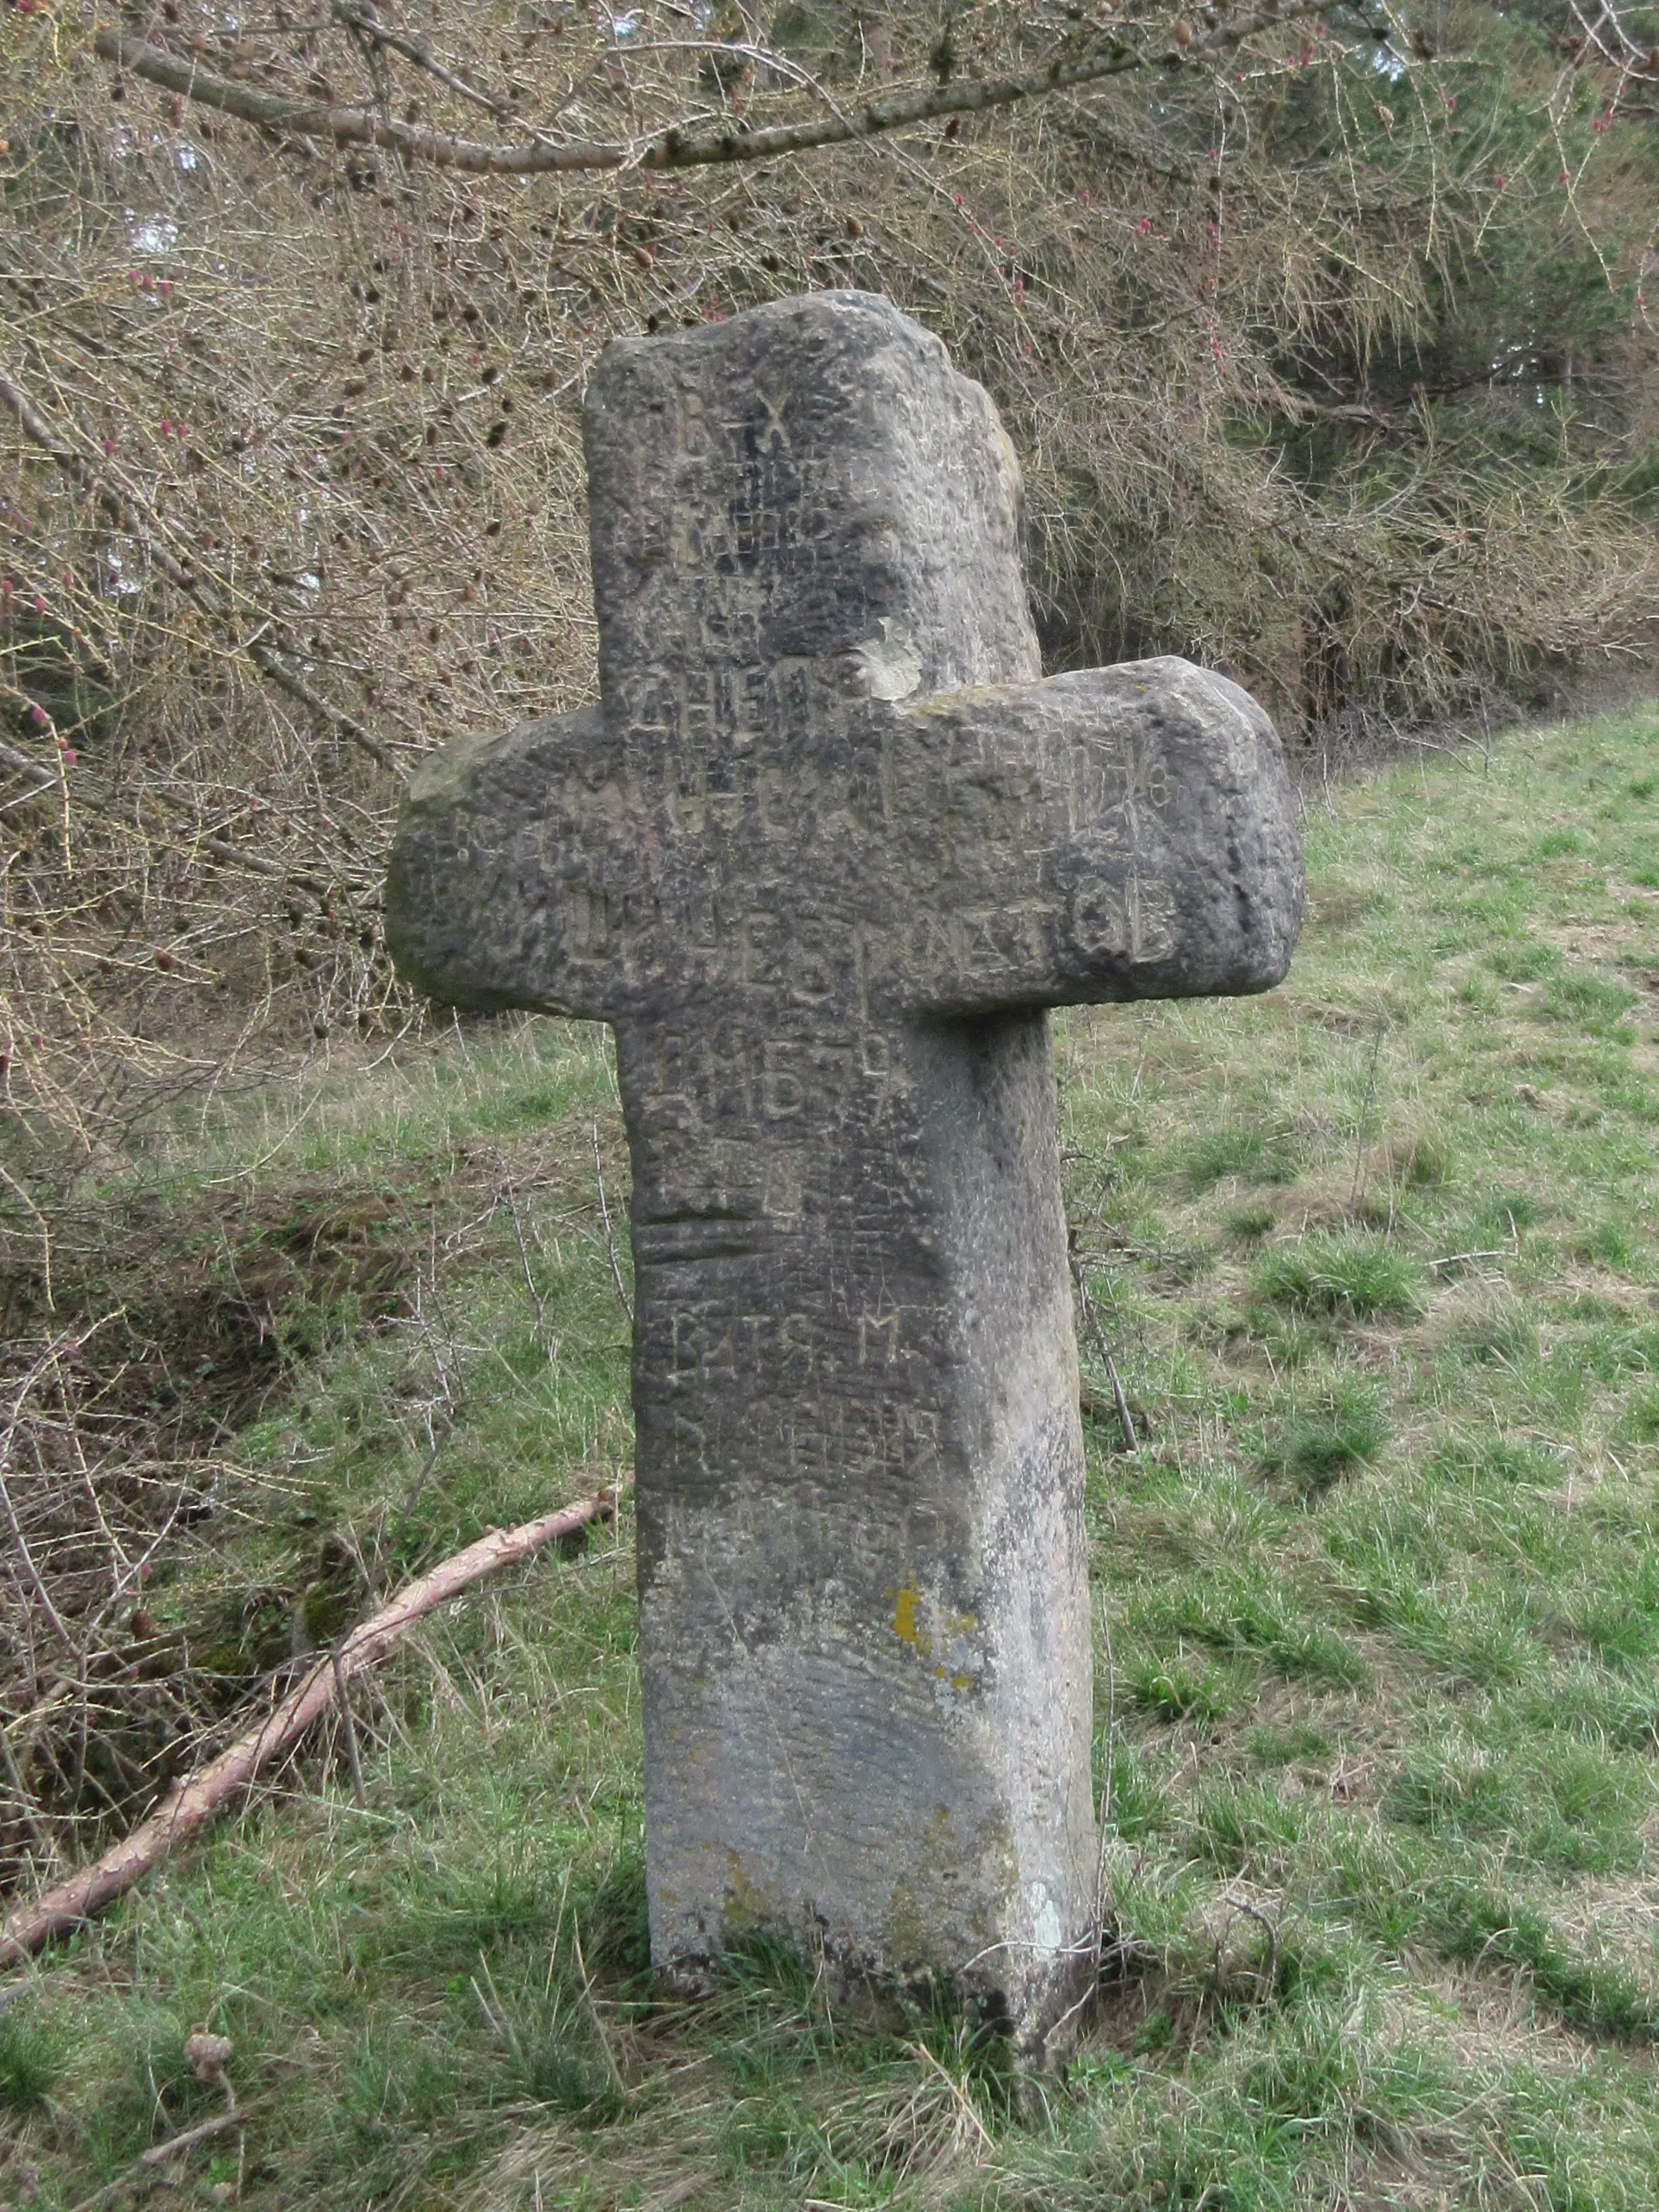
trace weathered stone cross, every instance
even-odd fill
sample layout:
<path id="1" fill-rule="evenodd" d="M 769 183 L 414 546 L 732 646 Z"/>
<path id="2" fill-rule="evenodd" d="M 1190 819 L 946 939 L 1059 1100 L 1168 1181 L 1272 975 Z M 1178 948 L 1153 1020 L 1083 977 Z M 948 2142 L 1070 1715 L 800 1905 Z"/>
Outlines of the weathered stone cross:
<path id="1" fill-rule="evenodd" d="M 942 345 L 876 296 L 833 292 L 772 304 L 703 330 L 610 346 L 592 376 L 585 413 L 603 703 L 440 754 L 412 787 L 387 884 L 387 931 L 403 974 L 447 1003 L 594 1016 L 613 1023 L 632 1168 L 639 1589 L 650 1923 L 657 1965 L 695 1982 L 724 1945 L 770 1924 L 857 1973 L 951 1973 L 1030 2045 L 1039 2042 L 1079 1985 L 1094 1895 L 1090 1644 L 1076 1367 L 1046 1008 L 1062 1003 L 1262 990 L 1284 974 L 1300 921 L 1303 878 L 1292 801 L 1272 724 L 1233 684 L 1172 659 L 1041 679 L 1021 566 L 1018 467 L 986 393 L 951 369 Z"/>

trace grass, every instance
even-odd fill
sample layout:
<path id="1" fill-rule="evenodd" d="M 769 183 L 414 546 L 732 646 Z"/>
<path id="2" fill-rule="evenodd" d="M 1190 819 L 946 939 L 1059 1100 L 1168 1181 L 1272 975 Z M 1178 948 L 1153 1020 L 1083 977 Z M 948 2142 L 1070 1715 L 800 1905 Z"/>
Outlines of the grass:
<path id="1" fill-rule="evenodd" d="M 1363 1320 L 1407 1316 L 1418 1310 L 1421 1267 L 1415 1255 L 1390 1237 L 1374 1231 L 1310 1230 L 1290 1244 L 1275 1245 L 1263 1253 L 1252 1273 L 1252 1288 L 1260 1303 L 1279 1304 L 1300 1313 Z"/>
<path id="2" fill-rule="evenodd" d="M 1260 1458 L 1263 1472 L 1280 1477 L 1305 1503 L 1313 1503 L 1336 1482 L 1372 1464 L 1389 1434 L 1375 1387 L 1340 1372 L 1324 1380 L 1310 1398 L 1294 1401 L 1288 1417 L 1273 1430 Z"/>
<path id="3" fill-rule="evenodd" d="M 0 2023 L 0 2201 L 34 2167 L 42 2205 L 69 2207 L 220 2106 L 183 2057 L 193 2027 L 227 2033 L 245 2131 L 205 2140 L 150 2202 L 350 2208 L 934 2206 L 1282 2212 L 1309 2207 L 1645 2208 L 1658 2174 L 1659 1534 L 1659 881 L 1652 860 L 1658 722 L 1650 712 L 1514 738 L 1490 754 L 1402 767 L 1310 811 L 1310 921 L 1290 982 L 1260 1001 L 1096 1009 L 1060 1022 L 1069 1210 L 1093 1303 L 1146 1433 L 1126 1452 L 1112 1422 L 1088 1423 L 1088 1516 L 1101 1629 L 1096 1699 L 1110 1909 L 1100 1999 L 1066 2081 L 1022 2091 L 944 2001 L 876 2023 L 843 2018 L 796 1961 L 757 1951 L 700 2007 L 657 2002 L 645 1976 L 629 1528 L 454 1607 L 389 1667 L 358 1713 L 368 1804 L 356 1806 L 337 1744 L 313 1744 L 282 1787 L 42 1965 Z M 597 1034 L 542 1022 L 486 1026 L 174 1130 L 141 1171 L 152 1203 L 183 1222 L 226 1178 L 287 1254 L 322 1203 L 381 1202 L 375 1265 L 284 1276 L 282 1366 L 240 1433 L 216 1515 L 152 1589 L 151 1610 L 178 1634 L 275 1640 L 362 1608 L 367 1585 L 627 1468 L 627 1329 L 599 1206 L 594 1141 L 614 1218 L 622 1179 L 614 1089 Z M 1111 1403 L 1087 1343 L 1085 1389 Z"/>

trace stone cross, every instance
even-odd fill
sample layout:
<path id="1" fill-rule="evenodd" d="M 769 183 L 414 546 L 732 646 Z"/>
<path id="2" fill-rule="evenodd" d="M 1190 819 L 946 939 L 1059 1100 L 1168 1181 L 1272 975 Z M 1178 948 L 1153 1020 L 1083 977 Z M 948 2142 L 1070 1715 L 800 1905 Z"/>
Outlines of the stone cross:
<path id="1" fill-rule="evenodd" d="M 612 1024 L 632 1167 L 638 1567 L 650 1931 L 657 1967 L 694 1986 L 724 1949 L 771 1928 L 854 1977 L 948 1973 L 1027 2048 L 1038 2046 L 1082 1985 L 1096 1899 L 1089 1634 L 1077 1372 L 1046 1009 L 1066 1003 L 1261 991 L 1284 975 L 1302 916 L 1302 864 L 1291 794 L 1271 722 L 1233 683 L 1171 658 L 1042 679 L 1022 569 L 1018 464 L 987 394 L 951 369 L 943 346 L 877 296 L 823 292 L 604 353 L 585 401 L 601 703 L 439 753 L 411 785 L 387 888 L 387 933 L 403 975 L 447 1004 L 597 1017 Z"/>

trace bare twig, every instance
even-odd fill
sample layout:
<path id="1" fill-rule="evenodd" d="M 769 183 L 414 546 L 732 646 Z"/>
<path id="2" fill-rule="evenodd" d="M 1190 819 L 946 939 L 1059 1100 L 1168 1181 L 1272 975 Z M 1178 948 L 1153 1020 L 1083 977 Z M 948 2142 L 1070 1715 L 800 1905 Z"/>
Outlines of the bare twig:
<path id="1" fill-rule="evenodd" d="M 225 2082 L 228 2104 L 226 2110 L 158 2144 L 151 2146 L 121 2174 L 71 2208 L 71 2212 L 91 2212 L 131 2189 L 134 2184 L 196 2145 L 245 2125 L 245 2116 L 238 2107 L 228 2081 Z"/>
<path id="2" fill-rule="evenodd" d="M 361 1766 L 356 1733 L 339 1649 L 337 1645 L 331 1655 L 337 1703 L 341 1716 L 354 1800 L 359 1810 L 367 1810 L 367 1797 Z"/>
<path id="3" fill-rule="evenodd" d="M 536 1341 L 538 1348 L 551 1361 L 552 1354 L 548 1338 L 546 1300 L 537 1290 L 513 1185 L 510 1178 L 505 1186 L 505 1193 L 528 1292 L 536 1313 Z"/>
<path id="4" fill-rule="evenodd" d="M 249 848 L 195 829 L 181 805 L 175 809 L 193 845 L 224 864 L 274 880 L 288 882 L 318 896 L 326 896 L 335 887 L 330 880 L 302 868 L 289 868 Z M 0 740 L 0 765 L 26 781 L 26 796 L 59 787 L 59 773 Z M 112 817 L 117 810 L 109 798 L 88 787 L 77 778 L 71 796 L 75 808 Z M 152 796 L 166 806 L 166 794 L 152 791 Z"/>
<path id="5" fill-rule="evenodd" d="M 454 92 L 503 120 L 512 118 L 512 102 L 480 89 L 437 61 L 429 40 L 401 34 L 381 22 L 371 7 L 353 6 L 350 0 L 332 0 L 332 15 L 371 46 L 393 51 L 415 64 Z"/>
<path id="6" fill-rule="evenodd" d="M 634 1306 L 623 1280 L 604 1177 L 597 1118 L 591 1125 L 591 1140 L 596 1176 L 606 1251 L 613 1281 L 619 1301 L 631 1327 L 634 1320 Z"/>
<path id="7" fill-rule="evenodd" d="M 131 492 L 117 486 L 81 453 L 59 443 L 49 424 L 15 377 L 0 371 L 0 398 L 31 441 L 101 507 L 111 519 L 137 539 L 162 575 L 206 608 L 210 595 L 202 593 L 202 573 L 184 567 L 165 544 L 164 524 L 145 503 Z M 323 697 L 257 634 L 239 648 L 272 681 L 339 733 L 361 747 L 385 769 L 393 767 L 390 757 L 358 721 Z M 234 596 L 215 578 L 219 597 L 227 602 Z"/>

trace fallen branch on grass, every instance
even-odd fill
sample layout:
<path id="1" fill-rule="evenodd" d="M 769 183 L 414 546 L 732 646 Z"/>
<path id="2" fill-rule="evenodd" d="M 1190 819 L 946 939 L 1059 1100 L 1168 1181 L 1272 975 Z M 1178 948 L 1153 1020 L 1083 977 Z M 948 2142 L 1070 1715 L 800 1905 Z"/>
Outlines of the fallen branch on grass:
<path id="1" fill-rule="evenodd" d="M 120 1896 L 167 1857 L 175 1846 L 192 1837 L 294 1744 L 354 1676 L 369 1669 L 418 1620 L 482 1577 L 529 1558 L 546 1545 L 615 1514 L 615 1493 L 598 1493 L 508 1531 L 492 1533 L 406 1586 L 383 1609 L 351 1632 L 337 1652 L 321 1658 L 258 1726 L 168 1793 L 156 1810 L 116 1847 L 32 1903 L 15 1909 L 0 1930 L 0 1964 L 16 1963 Z"/>
<path id="2" fill-rule="evenodd" d="M 71 2212 L 97 2212 L 97 2209 L 131 2191 L 192 2147 L 245 2124 L 245 2116 L 232 2101 L 226 2111 L 145 2150 L 133 2164 L 110 2182 L 72 2206 Z"/>

